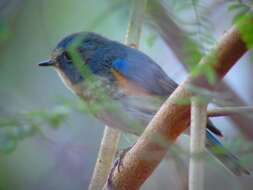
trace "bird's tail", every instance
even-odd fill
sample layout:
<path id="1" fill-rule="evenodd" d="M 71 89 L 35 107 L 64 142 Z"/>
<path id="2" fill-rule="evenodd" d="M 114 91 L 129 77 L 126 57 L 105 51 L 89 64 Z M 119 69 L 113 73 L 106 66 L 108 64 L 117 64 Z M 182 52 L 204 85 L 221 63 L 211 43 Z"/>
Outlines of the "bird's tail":
<path id="1" fill-rule="evenodd" d="M 251 173 L 241 165 L 238 158 L 234 155 L 227 149 L 223 146 L 219 140 L 208 130 L 207 129 L 206 140 L 206 146 L 209 152 L 219 161 L 224 165 L 224 167 L 234 174 L 239 176 L 244 174 L 248 175 Z"/>

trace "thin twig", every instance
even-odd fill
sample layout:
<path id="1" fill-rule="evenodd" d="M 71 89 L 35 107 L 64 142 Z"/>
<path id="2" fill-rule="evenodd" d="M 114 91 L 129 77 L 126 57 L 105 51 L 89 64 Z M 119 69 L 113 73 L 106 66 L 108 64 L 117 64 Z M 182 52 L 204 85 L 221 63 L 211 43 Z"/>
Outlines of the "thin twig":
<path id="1" fill-rule="evenodd" d="M 201 156 L 205 149 L 206 126 L 207 120 L 207 110 L 206 112 L 207 104 L 205 103 L 200 103 L 197 97 L 193 97 L 192 99 L 191 108 L 191 118 L 190 139 L 190 151 L 191 155 L 189 169 L 189 190 L 203 190 L 204 188 L 204 160 L 202 156 Z"/>
<path id="2" fill-rule="evenodd" d="M 179 104 L 178 101 L 190 98 L 193 95 L 187 90 L 189 85 L 189 84 L 194 85 L 211 90 L 214 86 L 209 84 L 206 78 L 202 75 L 195 78 L 189 77 L 179 86 L 165 102 L 157 113 L 153 118 L 132 149 L 127 153 L 122 161 L 123 166 L 120 171 L 114 170 L 112 177 L 112 182 L 115 190 L 126 190 L 128 189 L 135 190 L 139 189 L 144 182 L 152 173 L 164 157 L 167 152 L 169 145 L 174 142 L 179 135 L 189 126 L 190 116 L 190 105 L 183 104 Z M 247 50 L 246 46 L 242 39 L 240 34 L 236 28 L 232 27 L 223 37 L 214 49 L 204 57 L 200 61 L 199 66 L 206 64 L 210 64 L 210 60 L 213 63 L 214 54 L 212 53 L 216 52 L 215 64 L 212 64 L 213 68 L 220 80 L 221 79 Z"/>
<path id="3" fill-rule="evenodd" d="M 95 190 L 102 189 L 102 188 L 106 182 L 109 173 L 118 148 L 118 146 L 120 139 L 120 133 L 118 130 L 105 126 L 105 127 L 98 155 L 96 163 L 90 185 L 89 186 L 89 190 Z"/>
<path id="4" fill-rule="evenodd" d="M 242 133 L 242 134 L 250 140 L 253 138 L 253 130 L 251 126 L 253 123 L 253 117 L 247 117 L 247 115 L 232 114 L 229 118 L 237 127 Z M 219 85 L 218 84 L 218 88 L 220 88 L 220 91 L 224 91 L 228 93 L 229 97 L 230 96 L 232 97 L 230 98 L 233 102 L 233 106 L 245 106 L 247 105 L 245 101 L 240 97 L 238 93 L 233 90 L 225 81 L 221 81 L 223 82 Z"/>
<path id="5" fill-rule="evenodd" d="M 253 114 L 253 107 L 251 106 L 234 106 L 232 107 L 225 107 L 217 108 L 213 108 L 209 110 L 208 111 L 208 117 L 220 117 L 225 116 L 238 115 Z"/>
<path id="6" fill-rule="evenodd" d="M 141 34 L 142 27 L 144 20 L 145 12 L 147 1 L 148 0 L 135 0 L 134 2 L 133 0 L 130 17 L 127 34 L 126 33 L 125 43 L 126 45 L 138 48 Z"/>
<path id="7" fill-rule="evenodd" d="M 111 129 L 110 128 L 106 126 L 104 132 L 102 141 L 97 160 L 93 174 L 93 175 L 89 188 L 89 190 L 96 190 L 101 189 L 105 186 L 108 175 L 109 175 L 111 166 L 116 154 L 121 134 L 121 132 L 117 130 Z M 145 9 L 147 0 L 135 0 L 137 1 L 133 1 L 129 23 L 128 30 L 125 40 L 125 44 L 131 46 L 133 46 L 137 48 L 139 45 L 141 30 L 143 24 L 144 18 Z"/>

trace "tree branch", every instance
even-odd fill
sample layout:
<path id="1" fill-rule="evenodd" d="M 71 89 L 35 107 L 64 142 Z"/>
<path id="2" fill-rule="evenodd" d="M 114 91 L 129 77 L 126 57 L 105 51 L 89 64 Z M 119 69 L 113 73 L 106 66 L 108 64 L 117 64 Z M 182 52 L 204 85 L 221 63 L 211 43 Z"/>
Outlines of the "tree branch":
<path id="1" fill-rule="evenodd" d="M 185 61 L 185 54 L 184 49 L 185 41 L 193 41 L 187 34 L 186 32 L 179 27 L 171 17 L 169 13 L 170 10 L 166 8 L 166 4 L 165 1 L 149 1 L 149 12 L 148 12 L 151 16 L 151 20 L 154 25 L 155 30 L 158 32 L 174 53 L 178 59 L 182 64 L 186 70 L 188 70 L 187 65 L 182 63 L 186 62 Z M 253 130 L 249 124 L 253 124 L 253 119 L 249 117 L 234 115 L 229 118 L 234 122 L 237 127 L 243 134 L 245 136 L 252 140 L 253 137 Z M 243 105 L 244 106 L 246 105 L 245 101 L 225 82 L 227 81 L 222 81 L 217 87 L 221 90 L 231 96 L 231 99 L 234 104 L 233 106 Z M 216 2 L 213 6 L 217 6 Z"/>
<path id="2" fill-rule="evenodd" d="M 206 78 L 202 75 L 194 79 L 192 77 L 188 77 L 173 93 L 165 102 L 150 123 L 131 150 L 127 153 L 122 161 L 123 162 L 123 166 L 120 171 L 114 170 L 112 178 L 112 184 L 114 189 L 121 190 L 129 189 L 134 190 L 138 189 L 151 174 L 163 158 L 165 155 L 170 144 L 174 142 L 179 135 L 189 126 L 190 110 L 190 105 L 182 104 L 178 104 L 178 100 L 184 100 L 190 98 L 192 94 L 186 89 L 190 84 L 199 85 L 211 89 L 213 86 L 209 84 Z M 216 59 L 216 63 L 213 67 L 220 80 L 247 50 L 246 46 L 237 30 L 233 26 L 223 37 L 217 45 L 217 47 L 200 61 L 199 66 L 206 64 L 210 64 L 210 60 L 213 59 L 213 52 L 217 52 Z"/>

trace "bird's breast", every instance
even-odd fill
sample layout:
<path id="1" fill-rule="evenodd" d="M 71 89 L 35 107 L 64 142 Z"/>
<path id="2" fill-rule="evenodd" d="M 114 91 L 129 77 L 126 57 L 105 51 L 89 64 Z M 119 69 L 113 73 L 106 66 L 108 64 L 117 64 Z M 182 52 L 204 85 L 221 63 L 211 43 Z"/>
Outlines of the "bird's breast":
<path id="1" fill-rule="evenodd" d="M 81 96 L 82 95 L 84 91 L 84 87 L 83 87 L 82 83 L 73 84 L 66 75 L 65 73 L 60 70 L 60 69 L 57 68 L 55 69 L 60 78 L 66 87 L 73 93 L 79 95 L 77 96 Z"/>

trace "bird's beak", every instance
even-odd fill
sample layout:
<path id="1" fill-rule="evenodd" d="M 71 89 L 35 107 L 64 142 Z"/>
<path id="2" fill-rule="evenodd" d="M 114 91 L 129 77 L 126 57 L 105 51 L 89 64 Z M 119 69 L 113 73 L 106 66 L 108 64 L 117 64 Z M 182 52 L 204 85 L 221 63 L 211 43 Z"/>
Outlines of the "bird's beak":
<path id="1" fill-rule="evenodd" d="M 40 66 L 53 66 L 56 64 L 54 62 L 50 60 L 45 60 L 47 61 L 44 61 L 38 64 Z"/>

